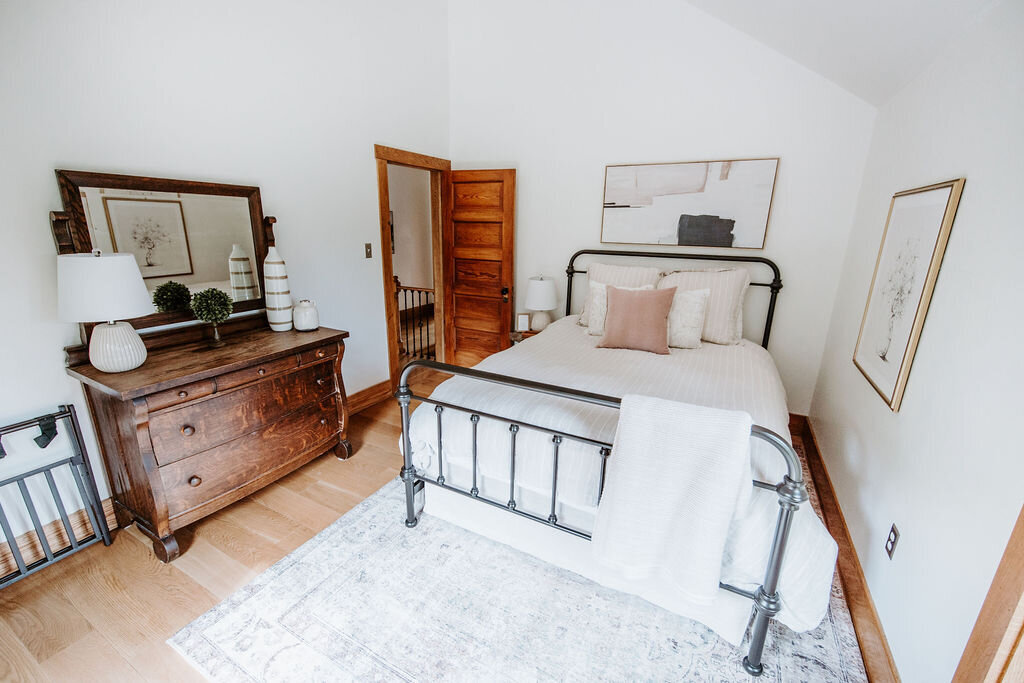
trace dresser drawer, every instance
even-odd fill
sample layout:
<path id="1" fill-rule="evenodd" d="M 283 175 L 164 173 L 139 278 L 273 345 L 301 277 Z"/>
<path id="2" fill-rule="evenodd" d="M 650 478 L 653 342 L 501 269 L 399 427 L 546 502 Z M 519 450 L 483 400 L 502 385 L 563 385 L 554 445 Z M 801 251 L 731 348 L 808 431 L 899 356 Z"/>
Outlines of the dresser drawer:
<path id="1" fill-rule="evenodd" d="M 149 425 L 154 452 L 158 464 L 166 465 L 226 442 L 272 423 L 301 406 L 318 401 L 336 391 L 332 364 L 321 364 L 282 375 L 151 417 Z"/>
<path id="2" fill-rule="evenodd" d="M 291 355 L 248 367 L 241 370 L 226 373 L 217 377 L 216 382 L 218 391 L 222 391 L 253 382 L 283 372 L 293 369 L 299 365 L 296 355 Z"/>
<path id="3" fill-rule="evenodd" d="M 308 405 L 283 419 L 260 430 L 159 469 L 165 492 L 169 516 L 174 517 L 236 489 L 285 464 L 313 448 L 322 445 L 338 433 L 339 424 L 335 397 L 329 397 L 321 402 Z"/>
<path id="4" fill-rule="evenodd" d="M 210 379 L 187 384 L 168 390 L 152 394 L 146 397 L 147 407 L 150 413 L 161 409 L 207 396 L 216 392 L 217 386 L 214 380 Z"/>
<path id="5" fill-rule="evenodd" d="M 338 350 L 337 344 L 331 344 L 299 353 L 299 363 L 305 365 L 329 358 L 333 358 L 337 356 Z"/>

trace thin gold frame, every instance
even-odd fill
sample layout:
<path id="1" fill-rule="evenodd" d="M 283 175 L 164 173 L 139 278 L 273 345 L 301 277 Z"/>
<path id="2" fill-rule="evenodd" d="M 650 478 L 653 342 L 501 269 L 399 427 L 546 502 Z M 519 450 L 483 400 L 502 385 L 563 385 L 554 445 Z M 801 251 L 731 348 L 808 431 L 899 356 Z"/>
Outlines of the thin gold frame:
<path id="1" fill-rule="evenodd" d="M 772 189 L 769 200 L 769 207 L 765 223 L 761 247 L 716 247 L 720 248 L 756 250 L 763 250 L 767 242 L 767 234 L 774 202 L 774 193 L 777 183 L 779 168 L 781 164 L 781 157 L 754 157 L 750 158 L 707 160 L 630 163 L 609 164 L 605 165 L 604 182 L 602 194 L 602 211 L 601 244 L 640 245 L 692 248 L 717 248 L 711 246 L 689 245 L 674 245 L 640 242 L 620 242 L 608 241 L 604 239 L 604 215 L 607 196 L 607 174 L 609 168 L 634 167 L 638 166 L 696 164 L 729 163 L 752 161 L 766 161 L 771 160 L 776 162 L 775 171 L 772 182 Z"/>
<path id="2" fill-rule="evenodd" d="M 893 412 L 899 412 L 909 376 L 949 237 L 966 180 L 960 178 L 918 188 L 897 192 L 892 197 L 880 246 L 878 252 L 852 360 L 854 364 Z M 890 225 L 891 218 L 896 200 L 901 197 L 949 187 L 950 192 L 933 248 L 926 279 L 915 310 L 914 319 L 891 397 L 887 396 L 857 360 L 869 308 L 875 293 L 876 280 Z"/>
<path id="3" fill-rule="evenodd" d="M 175 277 L 194 274 L 194 265 L 191 253 L 188 231 L 181 200 L 155 199 L 143 197 L 121 196 L 102 196 L 102 203 L 113 250 L 115 252 L 119 251 L 117 240 L 112 223 L 108 201 L 132 201 L 177 204 L 179 210 L 188 261 L 188 271 L 159 275 L 143 276 L 143 279 L 156 279 L 168 277 Z"/>

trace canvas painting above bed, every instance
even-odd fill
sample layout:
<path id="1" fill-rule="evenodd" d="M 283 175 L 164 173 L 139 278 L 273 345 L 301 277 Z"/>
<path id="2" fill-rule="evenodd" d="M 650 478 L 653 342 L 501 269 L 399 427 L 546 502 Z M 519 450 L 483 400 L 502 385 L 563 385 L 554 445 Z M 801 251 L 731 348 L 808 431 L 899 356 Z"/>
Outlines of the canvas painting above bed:
<path id="1" fill-rule="evenodd" d="M 606 167 L 602 232 L 602 243 L 695 246 L 760 249 L 764 247 L 779 158 L 628 165 L 610 165 Z"/>

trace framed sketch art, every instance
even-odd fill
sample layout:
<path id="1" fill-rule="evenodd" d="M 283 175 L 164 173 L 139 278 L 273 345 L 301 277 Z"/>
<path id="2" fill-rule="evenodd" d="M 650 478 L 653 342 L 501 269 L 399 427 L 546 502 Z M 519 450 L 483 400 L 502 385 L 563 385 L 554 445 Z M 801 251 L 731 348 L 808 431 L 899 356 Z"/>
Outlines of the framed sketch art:
<path id="1" fill-rule="evenodd" d="M 922 329 L 965 181 L 963 178 L 896 193 L 892 198 L 854 354 L 853 362 L 894 412 L 899 410 Z"/>
<path id="2" fill-rule="evenodd" d="M 193 274 L 193 266 L 181 200 L 175 200 L 111 197 L 103 197 L 103 204 L 114 252 L 135 254 L 143 278 L 152 278 Z"/>
<path id="3" fill-rule="evenodd" d="M 606 168 L 601 242 L 605 243 L 746 248 L 760 249 L 764 246 L 779 158 L 734 160 L 630 165 L 610 165 Z"/>

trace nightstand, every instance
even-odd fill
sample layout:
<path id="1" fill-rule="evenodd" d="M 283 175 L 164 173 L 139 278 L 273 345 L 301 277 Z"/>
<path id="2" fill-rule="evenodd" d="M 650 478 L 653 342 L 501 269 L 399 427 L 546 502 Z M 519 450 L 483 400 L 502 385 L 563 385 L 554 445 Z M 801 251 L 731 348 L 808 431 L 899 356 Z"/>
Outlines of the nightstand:
<path id="1" fill-rule="evenodd" d="M 540 331 L 529 330 L 527 331 L 514 331 L 510 333 L 510 338 L 513 344 L 516 344 L 527 338 L 537 335 Z"/>

